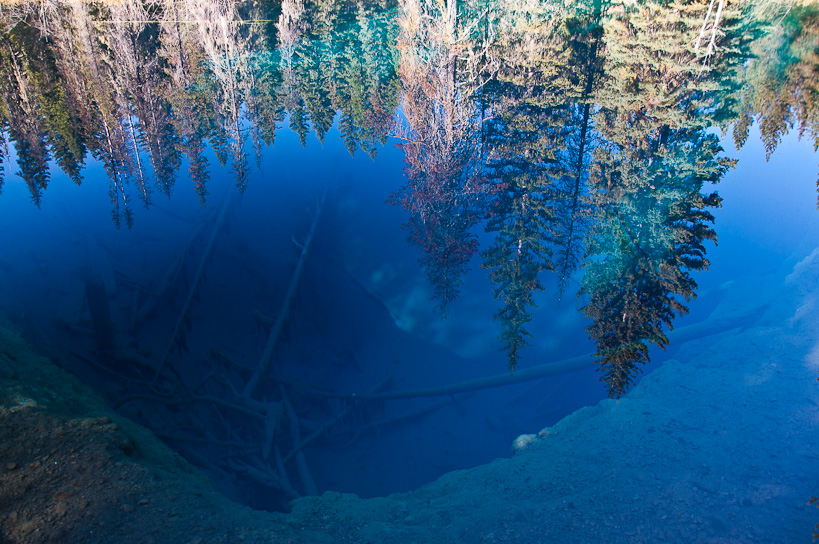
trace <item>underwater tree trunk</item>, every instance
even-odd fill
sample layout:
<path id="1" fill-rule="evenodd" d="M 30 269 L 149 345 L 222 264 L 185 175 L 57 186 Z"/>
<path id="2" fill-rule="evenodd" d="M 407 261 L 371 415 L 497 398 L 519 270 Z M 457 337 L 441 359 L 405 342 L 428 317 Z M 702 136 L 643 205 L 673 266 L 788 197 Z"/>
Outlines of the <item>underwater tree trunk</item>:
<path id="1" fill-rule="evenodd" d="M 269 334 L 265 349 L 258 365 L 242 391 L 242 396 L 247 399 L 252 396 L 260 380 L 269 367 L 282 330 L 287 320 L 291 303 L 295 294 L 306 259 L 321 213 L 326 194 L 325 190 L 318 205 L 317 210 L 306 239 L 302 246 L 302 250 L 280 310 Z"/>
<path id="2" fill-rule="evenodd" d="M 202 278 L 205 265 L 209 258 L 214 246 L 215 240 L 227 218 L 228 212 L 232 207 L 236 192 L 234 191 L 226 197 L 221 210 L 201 259 L 187 296 L 176 322 L 174 329 L 159 366 L 156 371 L 154 378 L 154 383 L 158 379 L 167 362 L 168 357 L 176 344 L 189 309 L 197 289 L 198 285 Z"/>
<path id="3" fill-rule="evenodd" d="M 97 359 L 102 362 L 108 363 L 114 360 L 116 347 L 115 338 L 107 292 L 103 281 L 99 273 L 88 271 L 85 277 L 85 295 L 92 321 L 96 343 Z"/>
<path id="4" fill-rule="evenodd" d="M 424 389 L 367 393 L 336 393 L 311 390 L 305 392 L 319 396 L 360 400 L 376 400 L 397 399 L 449 395 L 503 386 L 566 373 L 595 366 L 595 354 L 588 354 L 554 362 L 547 363 L 508 373 L 473 379 L 455 384 Z M 677 329 L 668 335 L 670 343 L 681 344 L 689 340 L 703 338 L 724 332 L 733 328 L 742 327 L 744 322 L 755 318 L 755 314 L 738 318 L 727 318 L 713 321 L 709 320 Z"/>

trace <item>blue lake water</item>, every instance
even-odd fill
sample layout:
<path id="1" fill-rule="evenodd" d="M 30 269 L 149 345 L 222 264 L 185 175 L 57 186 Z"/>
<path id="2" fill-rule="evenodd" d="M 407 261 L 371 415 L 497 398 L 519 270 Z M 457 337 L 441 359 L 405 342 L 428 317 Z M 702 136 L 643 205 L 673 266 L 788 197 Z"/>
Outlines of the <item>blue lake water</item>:
<path id="1" fill-rule="evenodd" d="M 607 4 L 522 6 L 467 2 L 336 5 L 290 1 L 205 7 L 176 24 L 163 3 L 60 7 L 39 21 L 25 2 L 0 14 L 8 54 L 2 53 L 3 186 L 0 196 L 0 311 L 37 349 L 93 387 L 115 410 L 147 427 L 209 476 L 227 497 L 257 509 L 283 511 L 293 499 L 334 490 L 369 498 L 410 491 L 449 472 L 510 456 L 512 442 L 606 399 L 626 399 L 645 376 L 701 338 L 751 322 L 726 322 L 722 302 L 735 296 L 734 286 L 788 273 L 819 246 L 816 61 L 819 12 L 810 4 L 764 10 L 719 3 L 721 22 L 714 23 L 707 3 L 686 3 L 688 10 L 639 2 L 633 10 Z M 694 45 L 704 19 L 717 27 L 712 51 Z"/>

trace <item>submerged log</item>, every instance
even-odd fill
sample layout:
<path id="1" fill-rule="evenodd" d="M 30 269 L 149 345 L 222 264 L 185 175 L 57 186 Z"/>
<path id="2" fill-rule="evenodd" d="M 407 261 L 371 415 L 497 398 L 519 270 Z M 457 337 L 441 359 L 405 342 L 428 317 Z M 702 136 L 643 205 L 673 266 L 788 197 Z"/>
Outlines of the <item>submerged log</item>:
<path id="1" fill-rule="evenodd" d="M 356 400 L 370 400 L 401 399 L 448 395 L 505 386 L 594 367 L 596 360 L 593 353 L 517 370 L 513 374 L 507 373 L 468 380 L 454 384 L 413 390 L 366 393 L 339 393 L 315 390 L 301 389 L 303 393 L 332 398 L 340 398 Z M 743 318 L 728 318 L 716 320 L 709 320 L 680 328 L 668 334 L 671 343 L 678 344 L 694 339 L 710 336 L 743 326 L 750 316 L 743 316 Z"/>
<path id="2" fill-rule="evenodd" d="M 107 291 L 100 275 L 94 271 L 87 271 L 84 278 L 85 286 L 85 297 L 91 316 L 96 344 L 97 358 L 101 361 L 108 363 L 114 359 L 116 347 L 114 328 L 111 318 L 111 314 Z"/>
<path id="3" fill-rule="evenodd" d="M 158 379 L 166 364 L 169 356 L 181 335 L 184 334 L 183 327 L 186 323 L 189 309 L 203 275 L 206 262 L 207 262 L 214 247 L 215 241 L 227 218 L 228 213 L 231 208 L 236 196 L 236 191 L 232 191 L 230 195 L 225 198 L 222 207 L 200 261 L 182 308 L 176 322 L 167 347 L 154 376 L 154 382 Z"/>
<path id="4" fill-rule="evenodd" d="M 252 396 L 262 376 L 266 373 L 273 358 L 274 352 L 283 328 L 287 321 L 291 304 L 299 283 L 301 275 L 319 220 L 327 192 L 326 189 L 320 200 L 307 237 L 301 246 L 301 252 L 295 269 L 275 322 L 269 334 L 265 348 L 259 363 L 242 391 L 242 395 L 247 399 Z"/>
<path id="5" fill-rule="evenodd" d="M 285 456 L 284 461 L 286 463 L 295 456 L 299 455 L 304 448 L 325 434 L 333 427 L 352 413 L 356 403 L 349 403 L 343 410 L 330 420 L 321 425 L 305 439 L 294 442 L 293 449 Z M 383 391 L 390 386 L 393 378 L 389 377 L 380 383 L 373 391 L 374 394 L 379 391 Z"/>
<path id="6" fill-rule="evenodd" d="M 204 221 L 195 231 L 189 239 L 185 247 L 171 267 L 168 269 L 159 282 L 155 290 L 150 290 L 142 287 L 136 282 L 135 296 L 143 292 L 148 296 L 141 306 L 136 306 L 131 317 L 130 329 L 132 333 L 140 328 L 146 320 L 152 316 L 156 311 L 160 303 L 167 298 L 169 290 L 174 286 L 178 278 L 184 267 L 186 258 L 194 244 L 206 226 L 208 221 Z"/>
<path id="7" fill-rule="evenodd" d="M 306 495 L 318 495 L 317 487 L 303 451 L 300 449 L 295 452 L 295 456 L 297 471 L 304 487 Z M 284 409 L 289 419 L 290 423 L 291 438 L 294 444 L 301 442 L 301 434 L 299 420 L 290 402 L 283 385 L 280 385 L 280 391 L 283 399 Z"/>

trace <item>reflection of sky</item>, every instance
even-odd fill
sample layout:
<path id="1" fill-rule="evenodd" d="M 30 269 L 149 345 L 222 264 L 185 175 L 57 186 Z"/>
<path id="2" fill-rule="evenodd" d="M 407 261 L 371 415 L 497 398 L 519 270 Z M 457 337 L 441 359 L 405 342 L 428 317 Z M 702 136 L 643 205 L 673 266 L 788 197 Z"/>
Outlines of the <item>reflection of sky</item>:
<path id="1" fill-rule="evenodd" d="M 702 286 L 729 279 L 732 275 L 761 274 L 779 269 L 780 265 L 791 266 L 819 245 L 819 213 L 816 208 L 816 181 L 819 170 L 819 157 L 810 142 L 804 139 L 800 141 L 794 132 L 787 134 L 767 163 L 758 130 L 754 126 L 744 148 L 737 152 L 729 136 L 723 144 L 727 155 L 739 159 L 736 168 L 728 172 L 716 189 L 723 198 L 723 207 L 715 211 L 719 246 L 706 245 L 712 265 L 710 271 L 699 276 L 698 281 Z"/>

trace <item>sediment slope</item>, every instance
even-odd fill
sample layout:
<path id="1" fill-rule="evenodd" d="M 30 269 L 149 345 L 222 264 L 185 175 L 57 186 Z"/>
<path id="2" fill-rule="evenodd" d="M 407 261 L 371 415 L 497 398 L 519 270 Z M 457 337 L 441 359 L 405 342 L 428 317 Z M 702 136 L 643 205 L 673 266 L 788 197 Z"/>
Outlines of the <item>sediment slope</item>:
<path id="1" fill-rule="evenodd" d="M 48 360 L 38 355 L 18 335 L 7 328 L 0 328 L 0 543 L 88 543 L 287 542 L 290 529 L 266 515 L 234 504 L 215 492 L 205 477 L 146 430 L 110 411 L 91 390 Z"/>

